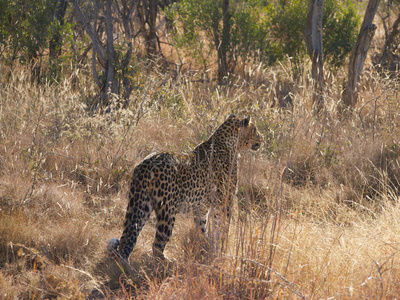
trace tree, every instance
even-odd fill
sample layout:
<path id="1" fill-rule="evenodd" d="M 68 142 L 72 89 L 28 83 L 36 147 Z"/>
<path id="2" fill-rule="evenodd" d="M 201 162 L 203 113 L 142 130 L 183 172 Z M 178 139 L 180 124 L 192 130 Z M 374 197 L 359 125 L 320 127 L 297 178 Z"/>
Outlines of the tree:
<path id="1" fill-rule="evenodd" d="M 93 3 L 93 27 L 89 22 L 83 13 L 76 0 L 73 0 L 74 6 L 78 14 L 80 20 L 83 24 L 87 33 L 91 40 L 93 45 L 92 58 L 92 66 L 93 76 L 96 83 L 100 90 L 101 105 L 104 106 L 109 104 L 109 97 L 110 93 L 115 93 L 117 92 L 115 80 L 114 59 L 113 30 L 111 8 L 112 0 L 107 0 L 105 7 L 105 24 L 106 42 L 107 48 L 102 48 L 99 42 L 100 39 L 97 35 L 97 25 L 99 17 L 99 12 L 100 8 L 104 9 L 104 7 L 100 7 L 100 3 L 99 0 L 95 0 Z M 96 61 L 98 61 L 101 66 L 103 74 L 101 81 L 96 68 Z"/>
<path id="2" fill-rule="evenodd" d="M 380 0 L 369 0 L 364 17 L 364 19 L 353 50 L 350 58 L 348 70 L 348 77 L 347 82 L 343 93 L 342 102 L 346 108 L 355 106 L 357 102 L 358 94 L 358 86 L 361 75 L 364 65 L 367 54 L 369 48 L 377 27 L 373 24 L 373 20 L 377 11 Z"/>
<path id="3" fill-rule="evenodd" d="M 32 79 L 40 83 L 42 73 L 41 63 L 47 49 L 52 21 L 52 16 L 51 12 L 54 5 L 54 0 L 36 0 L 28 1 L 16 0 L 14 1 L 0 0 L 0 43 L 3 49 L 3 53 L 10 66 L 9 74 L 11 74 L 15 60 L 18 60 L 22 63 L 31 65 Z"/>
<path id="4" fill-rule="evenodd" d="M 399 1 L 387 1 L 383 9 L 386 14 L 382 16 L 378 11 L 378 14 L 382 21 L 383 27 L 385 31 L 385 41 L 384 46 L 380 54 L 374 55 L 373 60 L 374 64 L 379 66 L 380 68 L 394 72 L 397 72 L 400 59 L 396 52 L 399 43 L 399 39 L 398 39 L 400 31 L 399 28 L 400 24 Z M 397 16 L 392 24 L 392 15 Z"/>
<path id="5" fill-rule="evenodd" d="M 292 68 L 294 80 L 298 80 L 301 76 L 303 72 L 302 64 L 306 53 L 305 43 L 304 45 L 305 37 L 305 30 L 307 11 L 307 0 L 282 1 L 278 1 L 271 9 L 270 15 L 271 15 L 272 22 L 271 30 L 273 37 L 277 39 L 279 46 L 279 51 L 285 56 L 287 56 L 292 64 Z"/>
<path id="6" fill-rule="evenodd" d="M 303 68 L 304 58 L 307 52 L 305 30 L 308 13 L 308 0 L 293 0 L 289 1 L 279 0 L 267 11 L 271 19 L 271 26 L 270 28 L 272 36 L 278 43 L 278 52 L 285 56 L 289 57 L 292 64 L 293 76 L 295 80 L 299 79 L 303 72 Z M 325 0 L 323 3 L 322 28 L 323 51 L 324 61 L 332 67 L 339 67 L 344 63 L 345 59 L 352 49 L 356 40 L 359 17 L 352 1 L 348 0 L 341 1 L 337 0 Z"/>
<path id="7" fill-rule="evenodd" d="M 133 13 L 137 6 L 137 2 L 129 3 L 123 0 L 119 1 L 108 0 L 103 2 L 99 0 L 94 0 L 88 10 L 92 12 L 87 14 L 90 19 L 82 11 L 76 0 L 72 0 L 78 15 L 79 19 L 83 24 L 88 35 L 93 45 L 92 56 L 92 66 L 93 76 L 96 83 L 100 90 L 100 106 L 108 106 L 110 103 L 110 94 L 120 94 L 120 88 L 116 76 L 117 70 L 116 69 L 117 65 L 121 70 L 122 76 L 122 82 L 124 89 L 125 106 L 128 104 L 129 96 L 132 90 L 132 85 L 127 73 L 128 66 L 132 55 L 132 50 L 131 31 L 129 21 Z M 119 13 L 121 17 L 125 34 L 127 40 L 128 48 L 121 63 L 117 64 L 117 52 L 114 45 L 114 36 L 113 32 L 114 28 L 113 4 L 117 6 L 116 9 Z M 104 16 L 102 18 L 98 17 L 101 11 Z M 100 65 L 101 74 L 96 70 Z M 102 40 L 102 36 L 105 36 L 105 40 Z"/>
<path id="8" fill-rule="evenodd" d="M 218 54 L 218 82 L 221 84 L 225 82 L 225 79 L 228 74 L 228 68 L 227 55 L 228 49 L 230 42 L 230 18 L 231 18 L 229 10 L 229 0 L 223 0 L 222 11 L 222 20 L 223 24 L 222 31 L 222 36 L 220 39 L 220 44 L 217 48 Z M 217 39 L 218 34 L 217 32 L 216 37 Z M 216 39 L 216 43 L 218 42 Z"/>
<path id="9" fill-rule="evenodd" d="M 225 0 L 181 0 L 167 8 L 167 18 L 173 21 L 174 27 L 173 38 L 178 49 L 183 50 L 187 56 L 199 63 L 203 66 L 204 71 L 208 70 L 215 62 L 218 66 L 218 83 L 225 83 L 228 75 L 234 71 L 238 61 L 244 64 L 248 61 L 258 62 L 262 61 L 268 64 L 276 61 L 278 56 L 274 42 L 269 37 L 269 21 L 265 16 L 268 11 L 263 1 L 257 0 L 246 1 L 242 0 L 231 1 Z"/>
<path id="10" fill-rule="evenodd" d="M 313 102 L 315 107 L 318 113 L 320 111 L 323 105 L 323 89 L 324 85 L 323 62 L 322 35 L 322 30 L 323 26 L 322 22 L 323 18 L 323 0 L 309 0 L 307 15 L 306 26 L 306 44 L 307 50 L 312 62 L 312 66 L 313 92 L 314 90 L 313 98 Z"/>
<path id="11" fill-rule="evenodd" d="M 138 9 L 137 13 L 140 20 L 140 24 L 142 33 L 145 40 L 145 45 L 146 51 L 148 58 L 153 59 L 158 52 L 157 47 L 159 41 L 158 40 L 156 24 L 158 12 L 158 0 L 137 0 L 138 4 Z"/>
<path id="12" fill-rule="evenodd" d="M 175 21 L 175 36 L 178 48 L 180 46 L 191 53 L 197 58 L 198 56 L 207 70 L 207 59 L 211 54 L 206 48 L 208 44 L 216 51 L 218 70 L 218 82 L 223 84 L 229 71 L 231 43 L 230 45 L 231 27 L 231 17 L 230 4 L 229 0 L 221 0 L 217 1 L 211 0 L 183 0 L 171 6 L 167 13 L 168 18 Z M 202 33 L 206 35 L 207 43 L 201 37 Z M 182 32 L 179 27 L 183 28 Z"/>
<path id="13" fill-rule="evenodd" d="M 132 32 L 131 28 L 130 23 L 131 18 L 138 5 L 138 1 L 123 0 L 119 0 L 121 1 L 116 1 L 116 5 L 118 13 L 124 29 L 125 37 L 125 43 L 127 44 L 127 48 L 126 52 L 123 56 L 119 65 L 119 69 L 121 72 L 121 76 L 122 84 L 124 88 L 123 94 L 124 102 L 124 106 L 127 107 L 129 103 L 129 97 L 133 89 L 133 86 L 130 74 L 131 68 L 129 65 L 132 57 L 133 51 L 132 36 Z"/>
<path id="14" fill-rule="evenodd" d="M 53 29 L 52 30 L 52 35 L 49 42 L 49 55 L 51 75 L 52 77 L 56 78 L 59 76 L 60 70 L 59 57 L 61 56 L 62 48 L 62 28 L 64 24 L 64 19 L 68 4 L 67 0 L 56 0 L 53 20 L 52 25 Z"/>
<path id="15" fill-rule="evenodd" d="M 394 52 L 394 49 L 398 47 L 395 44 L 395 38 L 399 33 L 400 17 L 400 13 L 392 26 L 392 28 L 385 41 L 384 49 L 382 55 L 380 64 L 385 64 L 390 52 Z"/>

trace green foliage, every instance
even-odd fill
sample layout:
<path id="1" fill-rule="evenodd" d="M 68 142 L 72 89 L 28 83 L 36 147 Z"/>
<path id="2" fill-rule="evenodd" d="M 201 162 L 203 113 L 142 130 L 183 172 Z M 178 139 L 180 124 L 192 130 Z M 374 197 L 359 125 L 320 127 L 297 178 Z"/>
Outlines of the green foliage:
<path id="1" fill-rule="evenodd" d="M 336 67 L 341 66 L 344 62 L 347 55 L 351 52 L 356 40 L 360 19 L 352 1 L 348 0 L 324 0 L 323 23 L 323 49 L 325 61 Z M 278 40 L 282 54 L 292 58 L 295 66 L 298 66 L 306 54 L 305 39 L 305 29 L 308 1 L 306 0 L 293 0 L 289 1 L 283 0 L 278 0 L 272 8 L 268 12 L 271 18 L 271 28 L 273 36 Z"/>
<path id="2" fill-rule="evenodd" d="M 277 0 L 273 2 L 258 0 L 245 1 L 237 0 L 230 2 L 230 40 L 227 48 L 229 64 L 233 68 L 238 60 L 244 63 L 251 61 L 272 64 L 284 57 L 290 57 L 293 63 L 295 73 L 301 74 L 301 66 L 307 54 L 305 44 L 305 28 L 308 4 L 308 0 Z M 166 12 L 167 16 L 175 24 L 174 35 L 174 40 L 178 48 L 183 50 L 187 56 L 193 58 L 206 69 L 216 58 L 216 54 L 222 34 L 222 1 L 200 0 L 182 0 L 169 7 Z M 351 0 L 326 0 L 324 4 L 323 27 L 323 43 L 325 60 L 334 67 L 340 67 L 351 50 L 355 42 L 360 19 Z"/>
<path id="3" fill-rule="evenodd" d="M 8 1 L 4 0 L 0 0 L 0 46 L 3 48 L 5 44 L 5 42 L 7 38 L 7 25 L 6 27 L 7 21 L 7 17 L 9 13 L 8 8 Z"/>
<path id="4" fill-rule="evenodd" d="M 135 56 L 131 57 L 127 56 L 128 50 L 128 46 L 125 44 L 116 44 L 114 49 L 115 55 L 114 60 L 115 74 L 115 78 L 118 84 L 118 90 L 123 91 L 125 97 L 128 98 L 130 93 L 126 89 L 132 91 L 137 85 L 138 78 L 140 74 L 140 70 Z"/>
<path id="5" fill-rule="evenodd" d="M 347 0 L 343 1 L 333 0 L 324 1 L 323 29 L 323 44 L 325 60 L 335 67 L 339 67 L 344 64 L 345 58 L 352 50 L 357 38 L 358 30 L 361 20 L 352 1 Z"/>
<path id="6" fill-rule="evenodd" d="M 166 13 L 168 19 L 172 20 L 175 26 L 174 39 L 177 47 L 183 49 L 186 55 L 193 58 L 198 62 L 206 69 L 210 61 L 210 57 L 213 50 L 216 50 L 215 42 L 221 31 L 222 7 L 220 1 L 184 0 L 174 4 L 167 8 Z"/>
<path id="7" fill-rule="evenodd" d="M 71 52 L 64 51 L 62 54 L 63 47 L 69 47 L 73 42 L 73 33 L 72 24 L 65 22 L 61 25 L 59 21 L 55 20 L 50 24 L 48 38 L 49 40 L 53 38 L 58 34 L 60 37 L 60 41 L 56 45 L 56 49 L 53 49 L 61 55 L 57 57 L 50 57 L 49 69 L 50 79 L 53 80 L 59 81 L 61 74 L 60 70 L 62 65 L 71 62 L 73 56 Z"/>
<path id="8" fill-rule="evenodd" d="M 177 47 L 184 50 L 187 56 L 193 58 L 206 69 L 208 65 L 212 63 L 216 56 L 222 34 L 222 1 L 205 0 L 182 0 L 169 7 L 166 12 L 168 19 L 172 20 L 175 26 L 174 39 Z M 231 69 L 239 59 L 244 63 L 248 60 L 257 61 L 261 61 L 271 64 L 281 57 L 277 47 L 269 37 L 269 28 L 270 24 L 265 15 L 264 9 L 265 5 L 264 1 L 257 0 L 245 1 L 237 0 L 235 1 L 230 1 L 230 39 L 227 48 L 227 55 Z"/>
<path id="9" fill-rule="evenodd" d="M 49 0 L 44 0 L 26 1 L 18 0 L 14 1 L 0 0 L 0 7 L 2 8 L 0 13 L 1 29 L 0 41 L 3 49 L 9 47 L 13 56 L 17 55 L 21 52 L 23 54 L 20 58 L 24 61 L 30 60 L 38 57 L 47 45 L 49 34 L 49 30 L 52 20 L 52 11 L 53 3 Z"/>
<path id="10" fill-rule="evenodd" d="M 293 58 L 295 65 L 298 65 L 306 53 L 305 42 L 304 44 L 305 38 L 304 33 L 305 29 L 307 9 L 307 0 L 295 0 L 289 1 L 283 0 L 279 0 L 266 12 L 270 15 L 271 21 L 271 28 L 272 34 L 278 41 L 279 47 L 282 54 Z"/>
<path id="11" fill-rule="evenodd" d="M 266 17 L 265 12 L 268 12 L 268 6 L 266 9 L 263 1 L 256 0 L 252 0 L 241 3 L 235 3 L 236 5 L 232 12 L 231 41 L 231 50 L 235 56 L 243 59 L 243 61 L 247 60 L 260 61 L 264 62 L 270 65 L 282 58 L 281 54 L 277 45 L 269 37 L 270 20 Z"/>
<path id="12" fill-rule="evenodd" d="M 71 25 L 67 22 L 61 25 L 54 17 L 55 0 L 33 0 L 29 1 L 15 0 L 11 1 L 5 0 L 0 0 L 0 57 L 7 64 L 12 66 L 16 59 L 23 64 L 30 63 L 34 61 L 40 60 L 49 53 L 49 44 L 50 40 L 56 33 L 60 34 L 61 39 L 72 36 Z M 54 75 L 54 69 L 59 69 L 62 59 L 50 64 L 50 74 Z M 61 52 L 60 48 L 54 50 Z M 62 43 L 57 46 L 61 47 Z"/>

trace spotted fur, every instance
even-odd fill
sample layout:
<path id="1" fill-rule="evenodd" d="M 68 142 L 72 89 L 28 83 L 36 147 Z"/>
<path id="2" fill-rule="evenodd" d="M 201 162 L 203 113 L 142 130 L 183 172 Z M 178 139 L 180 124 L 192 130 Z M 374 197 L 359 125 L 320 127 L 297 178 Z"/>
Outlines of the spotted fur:
<path id="1" fill-rule="evenodd" d="M 247 149 L 258 150 L 261 143 L 261 138 L 255 125 L 250 122 L 250 117 L 241 119 L 231 114 L 224 123 L 213 133 L 209 139 L 199 145 L 188 155 L 178 155 L 166 152 L 159 153 L 149 156 L 134 169 L 130 190 L 123 232 L 120 240 L 114 238 L 109 242 L 108 249 L 111 253 L 115 251 L 123 258 L 128 259 L 136 244 L 138 236 L 153 210 L 156 215 L 156 233 L 153 245 L 153 252 L 155 256 L 162 257 L 166 245 L 170 239 L 174 225 L 176 214 L 181 211 L 187 211 L 191 210 L 194 214 L 195 222 L 202 232 L 206 232 L 206 216 L 209 209 L 213 207 L 218 211 L 224 211 L 229 213 L 237 182 L 237 163 L 238 151 Z"/>

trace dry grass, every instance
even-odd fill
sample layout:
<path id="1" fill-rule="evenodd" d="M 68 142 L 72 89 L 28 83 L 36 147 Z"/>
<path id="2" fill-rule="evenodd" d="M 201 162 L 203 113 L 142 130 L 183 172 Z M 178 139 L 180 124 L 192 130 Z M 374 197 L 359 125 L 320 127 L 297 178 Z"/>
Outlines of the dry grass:
<path id="1" fill-rule="evenodd" d="M 212 83 L 194 83 L 184 76 L 176 83 L 167 76 L 142 75 L 143 86 L 133 93 L 130 107 L 126 110 L 114 109 L 108 114 L 93 114 L 86 104 L 92 88 L 82 76 L 79 89 L 72 89 L 68 80 L 58 86 L 31 86 L 28 74 L 21 68 L 13 76 L 10 82 L 0 81 L 0 297 L 5 299 L 28 298 L 95 298 L 181 299 L 336 298 L 394 298 L 400 294 L 400 209 L 399 205 L 400 171 L 400 117 L 398 83 L 392 79 L 380 77 L 372 71 L 365 75 L 360 105 L 345 121 L 338 118 L 336 109 L 340 93 L 339 79 L 330 75 L 326 97 L 327 110 L 317 118 L 310 111 L 311 92 L 307 85 L 293 84 L 288 76 L 275 70 L 263 71 L 261 67 L 248 72 L 246 81 L 240 80 L 228 87 L 219 87 Z M 241 115 L 250 114 L 264 136 L 264 148 L 255 154 L 247 153 L 241 156 L 238 198 L 225 252 L 220 253 L 197 233 L 189 216 L 179 216 L 171 242 L 165 248 L 169 264 L 161 264 L 152 258 L 151 245 L 154 234 L 153 220 L 144 228 L 128 265 L 119 265 L 104 252 L 108 238 L 120 236 L 130 175 L 135 164 L 152 152 L 160 150 L 187 151 L 206 138 L 231 111 Z M 279 108 L 285 87 L 291 87 L 294 107 Z"/>

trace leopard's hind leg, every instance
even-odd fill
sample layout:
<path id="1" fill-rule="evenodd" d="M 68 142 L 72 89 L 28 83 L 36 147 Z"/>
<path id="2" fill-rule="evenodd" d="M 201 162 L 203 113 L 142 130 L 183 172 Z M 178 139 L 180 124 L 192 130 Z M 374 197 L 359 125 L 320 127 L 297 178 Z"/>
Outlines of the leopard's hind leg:
<path id="1" fill-rule="evenodd" d="M 156 215 L 156 231 L 155 238 L 153 244 L 153 252 L 154 256 L 165 259 L 163 253 L 166 245 L 170 240 L 175 222 L 176 215 L 178 210 L 177 209 L 179 198 L 179 192 L 173 178 L 170 183 L 165 185 L 165 190 L 159 190 L 155 196 L 155 203 L 154 203 Z"/>
<path id="2" fill-rule="evenodd" d="M 150 198 L 148 194 L 144 192 L 140 193 L 135 193 L 131 194 L 126 214 L 124 226 L 124 230 L 121 237 L 120 242 L 118 254 L 124 259 L 128 259 L 133 250 L 136 244 L 137 239 L 143 227 L 149 218 L 153 209 L 152 204 Z"/>
<path id="3" fill-rule="evenodd" d="M 172 207 L 168 210 L 164 207 L 157 212 L 156 231 L 155 238 L 153 244 L 153 252 L 154 256 L 163 259 L 165 259 L 163 252 L 167 244 L 170 240 L 175 222 L 176 213 L 176 209 Z"/>

